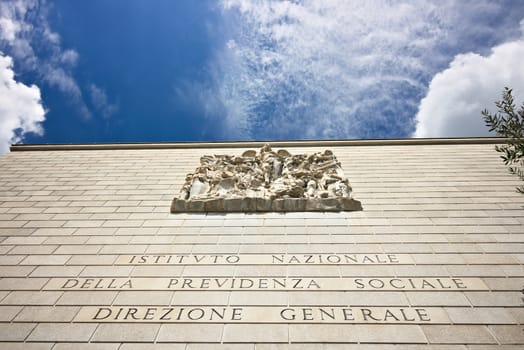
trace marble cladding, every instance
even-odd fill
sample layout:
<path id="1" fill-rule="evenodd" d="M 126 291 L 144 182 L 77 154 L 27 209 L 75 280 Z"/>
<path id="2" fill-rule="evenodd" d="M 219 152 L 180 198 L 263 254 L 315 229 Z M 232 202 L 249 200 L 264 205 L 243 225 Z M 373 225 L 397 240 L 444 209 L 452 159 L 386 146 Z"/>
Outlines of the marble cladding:
<path id="1" fill-rule="evenodd" d="M 165 149 L 13 152 L 0 157 L 0 349 L 253 349 L 436 349 L 521 349 L 524 345 L 524 294 L 524 197 L 514 190 L 520 180 L 509 174 L 491 144 L 456 144 L 442 145 L 412 145 L 331 147 L 351 183 L 354 195 L 362 204 L 362 211 L 338 212 L 169 213 L 172 197 L 183 186 L 184 178 L 204 154 L 239 153 L 239 149 Z M 325 148 L 305 147 L 286 147 L 293 154 L 320 152 Z"/>

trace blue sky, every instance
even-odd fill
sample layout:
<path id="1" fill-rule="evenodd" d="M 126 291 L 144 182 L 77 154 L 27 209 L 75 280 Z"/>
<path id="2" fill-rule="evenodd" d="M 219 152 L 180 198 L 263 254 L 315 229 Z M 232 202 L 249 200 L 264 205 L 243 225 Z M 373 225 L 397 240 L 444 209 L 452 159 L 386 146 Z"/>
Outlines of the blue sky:
<path id="1" fill-rule="evenodd" d="M 493 106 L 505 85 L 513 87 L 518 101 L 524 100 L 524 42 L 523 37 L 524 1 L 384 1 L 306 0 L 302 1 L 204 0 L 109 0 L 71 1 L 5 0 L 0 3 L 0 152 L 6 152 L 9 143 L 61 143 L 316 139 L 481 136 L 487 135 L 479 110 Z"/>

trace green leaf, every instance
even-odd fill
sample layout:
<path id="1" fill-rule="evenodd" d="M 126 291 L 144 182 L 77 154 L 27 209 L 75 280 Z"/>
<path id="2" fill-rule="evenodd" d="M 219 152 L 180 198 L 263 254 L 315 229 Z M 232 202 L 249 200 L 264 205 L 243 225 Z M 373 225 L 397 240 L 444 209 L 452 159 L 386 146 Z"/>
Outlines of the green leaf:
<path id="1" fill-rule="evenodd" d="M 502 100 L 494 102 L 498 113 L 492 114 L 486 109 L 481 111 L 484 121 L 490 132 L 494 132 L 498 135 L 506 139 L 506 144 L 502 146 L 496 145 L 495 150 L 499 153 L 505 165 L 509 166 L 510 173 L 517 175 L 520 179 L 524 181 L 524 101 L 517 112 L 512 93 L 512 89 L 505 87 L 502 93 Z M 519 192 L 524 194 L 524 185 L 516 188 Z"/>

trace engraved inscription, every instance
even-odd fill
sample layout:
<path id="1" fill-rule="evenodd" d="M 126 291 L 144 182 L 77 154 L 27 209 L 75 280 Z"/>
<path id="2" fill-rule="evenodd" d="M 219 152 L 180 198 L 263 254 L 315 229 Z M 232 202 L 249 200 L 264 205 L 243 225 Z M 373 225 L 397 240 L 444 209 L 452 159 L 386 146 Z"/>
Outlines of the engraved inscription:
<path id="1" fill-rule="evenodd" d="M 353 280 L 357 289 L 374 290 L 378 289 L 399 290 L 422 290 L 429 289 L 436 290 L 434 289 L 443 290 L 452 289 L 457 290 L 469 288 L 466 285 L 464 280 L 460 278 L 358 278 Z"/>
<path id="2" fill-rule="evenodd" d="M 281 279 L 275 278 L 207 278 L 195 279 L 191 278 L 182 278 L 178 279 L 170 279 L 167 289 L 223 289 L 282 289 L 286 290 L 301 289 L 320 289 L 319 285 L 314 279 L 294 278 L 283 278 Z"/>
<path id="3" fill-rule="evenodd" d="M 317 264 L 321 265 L 382 264 L 409 264 L 414 262 L 408 254 L 364 254 L 342 253 L 340 254 L 235 254 L 170 254 L 148 255 L 120 255 L 114 264 L 120 265 L 222 265 L 306 265 Z"/>
<path id="4" fill-rule="evenodd" d="M 395 254 L 372 254 L 368 255 L 360 254 L 309 254 L 293 255 L 277 254 L 272 256 L 272 263 L 275 264 L 395 264 L 400 262 Z"/>
<path id="5" fill-rule="evenodd" d="M 195 307 L 191 308 L 159 307 L 99 307 L 92 319 L 94 321 L 122 321 L 126 322 L 143 321 L 168 322 L 181 321 L 237 321 L 241 320 L 241 316 L 242 308 L 207 308 Z"/>
<path id="6" fill-rule="evenodd" d="M 70 289 L 87 289 L 91 290 L 102 289 L 133 289 L 133 284 L 131 279 L 103 278 L 71 278 L 63 281 L 62 285 L 59 289 L 67 290 Z"/>
<path id="7" fill-rule="evenodd" d="M 281 318 L 287 321 L 335 321 L 339 320 L 348 321 L 375 322 L 430 322 L 431 320 L 427 310 L 423 308 L 346 308 L 324 307 L 319 307 L 291 308 L 283 308 L 280 313 Z"/>
<path id="8" fill-rule="evenodd" d="M 330 306 L 322 307 L 211 307 L 198 306 L 156 307 L 134 306 L 110 307 L 90 306 L 82 308 L 75 318 L 73 322 L 136 322 L 145 323 L 149 322 L 162 323 L 190 322 L 217 323 L 227 322 L 236 323 L 401 323 L 425 324 L 430 323 L 441 323 L 450 322 L 443 308 L 384 307 L 334 307 Z"/>
<path id="9" fill-rule="evenodd" d="M 220 265 L 227 264 L 237 264 L 241 258 L 237 255 L 224 255 L 204 254 L 198 255 L 133 255 L 129 256 L 128 264 L 160 264 L 164 265 L 177 264 L 216 264 Z M 117 264 L 119 263 L 121 259 L 117 259 Z"/>
<path id="10" fill-rule="evenodd" d="M 415 290 L 425 291 L 480 290 L 489 290 L 480 278 L 325 278 L 321 277 L 311 278 L 269 278 L 241 277 L 235 278 L 223 277 L 201 278 L 181 277 L 179 278 L 53 278 L 45 285 L 44 290 L 294 290 L 298 291 L 307 290 L 342 291 L 346 290 L 363 291 L 392 291 Z"/>

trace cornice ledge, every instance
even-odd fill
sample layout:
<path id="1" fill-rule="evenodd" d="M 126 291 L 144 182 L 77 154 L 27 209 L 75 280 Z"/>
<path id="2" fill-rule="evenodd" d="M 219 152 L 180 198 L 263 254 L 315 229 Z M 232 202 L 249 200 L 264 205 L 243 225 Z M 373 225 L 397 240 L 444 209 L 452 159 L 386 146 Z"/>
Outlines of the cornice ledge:
<path id="1" fill-rule="evenodd" d="M 433 145 L 488 144 L 500 144 L 505 142 L 506 138 L 492 137 L 475 137 L 473 138 L 417 138 L 395 139 L 357 139 L 335 140 L 288 140 L 284 141 L 280 140 L 270 141 L 229 141 L 207 142 L 172 142 L 150 143 L 104 143 L 82 144 L 21 144 L 13 145 L 9 148 L 13 152 L 28 151 L 64 151 L 87 150 L 125 150 L 148 149 L 181 149 L 204 148 L 259 148 L 267 143 L 274 147 L 326 147 L 349 146 L 384 146 L 407 145 Z"/>

